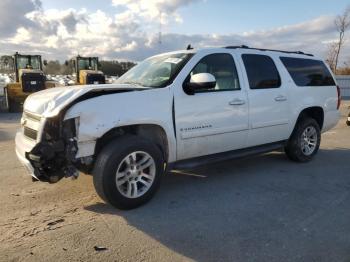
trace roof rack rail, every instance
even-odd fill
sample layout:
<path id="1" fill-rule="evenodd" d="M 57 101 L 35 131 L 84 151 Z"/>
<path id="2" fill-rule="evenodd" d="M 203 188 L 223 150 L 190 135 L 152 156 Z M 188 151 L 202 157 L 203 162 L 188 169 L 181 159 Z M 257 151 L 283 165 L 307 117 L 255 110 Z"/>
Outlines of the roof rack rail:
<path id="1" fill-rule="evenodd" d="M 247 49 L 263 51 L 267 51 L 278 52 L 290 54 L 297 54 L 309 56 L 314 56 L 313 54 L 305 53 L 301 51 L 290 51 L 278 50 L 270 49 L 256 48 L 252 48 L 245 45 L 241 45 L 239 46 L 228 46 L 224 48 L 229 49 Z"/>

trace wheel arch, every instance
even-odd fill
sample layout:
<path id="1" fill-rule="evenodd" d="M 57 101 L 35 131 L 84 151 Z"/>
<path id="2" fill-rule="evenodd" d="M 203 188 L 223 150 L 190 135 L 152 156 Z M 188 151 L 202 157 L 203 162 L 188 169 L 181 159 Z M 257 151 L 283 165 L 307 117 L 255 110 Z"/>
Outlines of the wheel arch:
<path id="1" fill-rule="evenodd" d="M 113 128 L 107 132 L 96 141 L 95 152 L 97 156 L 104 146 L 115 139 L 120 137 L 124 135 L 135 135 L 141 137 L 150 141 L 156 144 L 162 152 L 165 162 L 168 162 L 169 158 L 169 143 L 167 134 L 164 128 L 156 124 L 136 124 L 132 125 L 121 126 Z"/>
<path id="2" fill-rule="evenodd" d="M 318 106 L 311 106 L 313 107 L 308 107 L 303 109 L 299 114 L 297 119 L 295 123 L 295 127 L 296 126 L 298 122 L 302 119 L 306 117 L 309 117 L 315 119 L 318 124 L 320 128 L 320 130 L 322 130 L 324 122 L 324 111 L 322 107 Z"/>

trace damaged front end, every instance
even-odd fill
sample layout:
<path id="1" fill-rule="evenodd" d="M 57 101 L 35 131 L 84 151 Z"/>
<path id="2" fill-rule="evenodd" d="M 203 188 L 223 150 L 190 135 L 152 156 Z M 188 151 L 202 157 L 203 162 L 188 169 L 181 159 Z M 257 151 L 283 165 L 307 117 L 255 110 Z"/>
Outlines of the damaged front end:
<path id="1" fill-rule="evenodd" d="M 79 174 L 77 167 L 79 165 L 79 161 L 75 157 L 78 150 L 77 143 L 77 133 L 79 122 L 79 118 L 75 118 L 62 121 L 62 119 L 59 115 L 58 117 L 46 119 L 40 142 L 31 150 L 31 152 L 26 153 L 26 157 L 30 162 L 34 169 L 35 176 L 41 181 L 52 183 L 56 183 L 64 177 L 70 177 L 77 178 Z"/>

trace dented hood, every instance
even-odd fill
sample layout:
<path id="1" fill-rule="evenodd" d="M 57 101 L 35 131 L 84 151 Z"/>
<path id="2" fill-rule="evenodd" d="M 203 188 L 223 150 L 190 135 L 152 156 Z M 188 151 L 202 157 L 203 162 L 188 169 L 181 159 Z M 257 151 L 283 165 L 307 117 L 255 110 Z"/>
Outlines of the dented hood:
<path id="1" fill-rule="evenodd" d="M 62 109 L 65 108 L 78 99 L 83 97 L 85 95 L 92 95 L 88 97 L 93 97 L 95 93 L 97 95 L 103 94 L 123 92 L 150 89 L 148 88 L 131 85 L 121 84 L 109 84 L 107 85 L 87 85 L 75 86 L 52 88 L 41 91 L 30 95 L 25 101 L 24 106 L 24 110 L 45 117 L 53 117 L 59 114 Z"/>

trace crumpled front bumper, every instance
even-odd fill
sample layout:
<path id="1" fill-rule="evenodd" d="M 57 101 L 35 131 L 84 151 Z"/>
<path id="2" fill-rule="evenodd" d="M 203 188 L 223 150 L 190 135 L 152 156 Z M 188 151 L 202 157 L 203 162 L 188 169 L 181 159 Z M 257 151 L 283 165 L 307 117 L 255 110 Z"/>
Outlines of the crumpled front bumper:
<path id="1" fill-rule="evenodd" d="M 36 141 L 32 141 L 28 139 L 26 139 L 21 131 L 16 132 L 15 143 L 15 150 L 18 158 L 22 164 L 26 169 L 31 176 L 38 180 L 39 180 L 37 176 L 34 168 L 30 162 L 26 157 L 27 153 L 31 152 L 31 151 L 34 147 L 36 145 Z"/>

